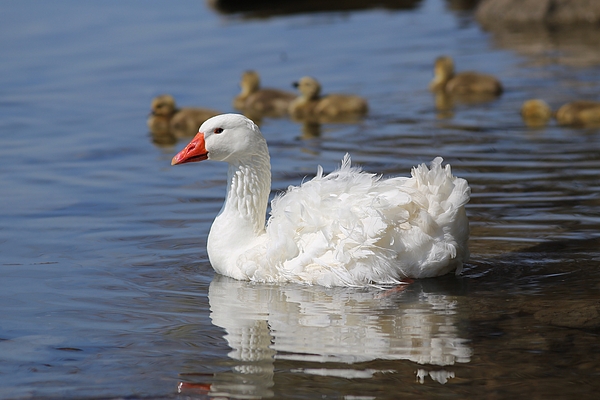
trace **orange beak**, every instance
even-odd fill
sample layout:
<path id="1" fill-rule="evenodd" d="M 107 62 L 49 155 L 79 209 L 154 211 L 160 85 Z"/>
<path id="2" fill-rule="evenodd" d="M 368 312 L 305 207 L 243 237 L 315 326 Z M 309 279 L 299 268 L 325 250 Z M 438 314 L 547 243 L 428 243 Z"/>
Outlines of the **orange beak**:
<path id="1" fill-rule="evenodd" d="M 204 133 L 199 132 L 186 147 L 174 156 L 172 160 L 171 165 L 175 165 L 192 162 L 197 162 L 205 160 L 208 158 L 208 152 L 205 147 L 205 140 Z"/>

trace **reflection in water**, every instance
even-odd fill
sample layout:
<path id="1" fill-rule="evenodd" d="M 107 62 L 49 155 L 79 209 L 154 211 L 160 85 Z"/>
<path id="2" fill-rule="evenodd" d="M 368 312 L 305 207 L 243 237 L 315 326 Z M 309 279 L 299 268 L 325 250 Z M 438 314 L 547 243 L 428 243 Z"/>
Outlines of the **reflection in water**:
<path id="1" fill-rule="evenodd" d="M 291 117 L 292 121 L 306 125 L 311 126 L 323 124 L 354 124 L 362 122 L 364 119 L 365 115 L 360 113 L 347 113 L 349 114 L 335 115 L 329 115 L 311 116 L 303 117 L 293 116 Z"/>
<path id="2" fill-rule="evenodd" d="M 530 57 L 539 65 L 552 65 L 559 64 L 583 67 L 591 66 L 600 64 L 600 28 L 595 25 L 588 24 L 551 29 L 541 24 L 533 24 L 517 29 L 511 26 L 493 25 L 483 24 L 484 28 L 491 31 L 495 45 L 501 48 L 513 50 L 522 55 Z"/>
<path id="3" fill-rule="evenodd" d="M 280 360 L 291 360 L 310 363 L 320 363 L 321 367 L 295 369 L 291 372 L 325 376 L 343 377 L 347 379 L 370 378 L 376 374 L 397 372 L 388 370 L 364 369 L 355 367 L 333 368 L 325 363 L 340 363 L 351 364 L 376 360 L 408 360 L 422 365 L 449 366 L 470 361 L 471 351 L 466 339 L 462 337 L 456 325 L 456 310 L 459 298 L 425 286 L 418 281 L 401 292 L 371 288 L 328 288 L 316 286 L 286 285 L 260 285 L 216 276 L 209 288 L 209 297 L 212 323 L 226 330 L 225 338 L 232 350 L 229 355 L 235 362 L 232 373 L 216 374 L 210 394 L 231 393 L 238 395 L 262 397 L 271 395 L 271 388 L 274 384 L 275 361 Z M 437 367 L 435 372 L 421 367 L 416 373 L 421 382 L 427 374 L 442 383 L 454 376 L 454 372 Z"/>
<path id="4" fill-rule="evenodd" d="M 593 0 L 556 0 L 550 1 L 528 0 L 485 0 L 477 7 L 476 16 L 479 22 L 486 26 L 500 25 L 509 26 L 514 29 L 520 26 L 525 27 L 535 24 L 543 25 L 555 29 L 560 27 L 568 29 L 574 26 L 593 25 L 600 23 L 600 2 Z"/>
<path id="5" fill-rule="evenodd" d="M 316 138 L 321 136 L 322 129 L 321 128 L 321 124 L 314 122 L 307 122 L 302 124 L 301 133 L 301 138 L 304 139 L 309 139 Z"/>
<path id="6" fill-rule="evenodd" d="M 350 114 L 336 115 L 335 116 L 329 115 L 325 115 L 304 117 L 300 118 L 292 115 L 291 120 L 301 125 L 301 139 L 310 139 L 320 137 L 322 133 L 322 125 L 327 124 L 357 124 L 362 122 L 364 118 L 364 114 L 348 113 Z"/>
<path id="7" fill-rule="evenodd" d="M 418 369 L 416 373 L 418 383 L 424 383 L 427 376 L 428 376 L 433 380 L 442 384 L 448 383 L 448 380 L 455 377 L 455 373 L 452 371 L 441 370 L 435 371 L 428 371 L 424 369 Z"/>
<path id="8" fill-rule="evenodd" d="M 454 108 L 458 105 L 465 105 L 469 106 L 491 102 L 497 99 L 497 96 L 492 94 L 449 94 L 443 91 L 433 91 L 435 105 L 437 112 L 437 118 L 441 119 L 452 118 L 454 115 Z"/>
<path id="9" fill-rule="evenodd" d="M 170 147 L 176 144 L 178 140 L 175 136 L 169 132 L 157 133 L 150 130 L 150 136 L 152 143 L 160 147 Z"/>
<path id="10" fill-rule="evenodd" d="M 361 120 L 353 120 L 349 118 L 343 119 L 339 119 L 335 120 L 331 119 L 325 122 L 305 121 L 295 121 L 301 123 L 301 139 L 313 139 L 321 136 L 323 131 L 323 125 L 326 125 L 327 128 L 330 123 L 329 129 L 333 125 L 357 124 L 361 122 Z"/>

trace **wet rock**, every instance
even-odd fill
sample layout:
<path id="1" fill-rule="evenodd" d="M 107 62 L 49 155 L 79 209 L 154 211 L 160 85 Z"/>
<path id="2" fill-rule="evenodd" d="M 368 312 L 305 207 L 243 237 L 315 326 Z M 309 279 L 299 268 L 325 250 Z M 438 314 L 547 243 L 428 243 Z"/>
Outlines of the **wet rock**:
<path id="1" fill-rule="evenodd" d="M 600 2 L 596 0 L 483 0 L 476 9 L 476 19 L 485 27 L 501 24 L 506 25 L 525 25 L 533 23 L 539 23 L 551 26 L 581 24 L 581 23 L 596 24 L 600 23 Z"/>
<path id="2" fill-rule="evenodd" d="M 281 15 L 301 13 L 343 11 L 379 8 L 391 9 L 391 10 L 414 9 L 420 4 L 422 0 L 381 0 L 377 1 L 367 0 L 298 0 L 290 1 L 268 0 L 207 0 L 207 5 L 222 14 L 230 14 L 243 13 L 250 17 L 259 17 L 263 18 L 277 15 Z"/>
<path id="3" fill-rule="evenodd" d="M 448 9 L 453 10 L 460 11 L 473 10 L 477 5 L 480 1 L 481 0 L 446 0 L 447 5 Z"/>
<path id="4" fill-rule="evenodd" d="M 587 300 L 566 300 L 553 302 L 547 307 L 540 309 L 533 314 L 536 320 L 544 324 L 570 328 L 583 329 L 600 329 L 600 302 Z"/>

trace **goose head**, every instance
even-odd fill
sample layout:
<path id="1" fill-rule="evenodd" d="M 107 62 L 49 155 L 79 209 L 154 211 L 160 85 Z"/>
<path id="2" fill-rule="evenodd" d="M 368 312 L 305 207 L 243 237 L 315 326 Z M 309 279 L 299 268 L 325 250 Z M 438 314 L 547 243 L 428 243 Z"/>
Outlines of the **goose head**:
<path id="1" fill-rule="evenodd" d="M 159 116 L 170 116 L 176 112 L 176 106 L 174 98 L 170 95 L 166 94 L 165 95 L 161 95 L 154 98 L 151 104 L 151 114 Z"/>
<path id="2" fill-rule="evenodd" d="M 312 77 L 304 76 L 299 81 L 294 83 L 293 86 L 297 88 L 302 95 L 303 96 L 308 99 L 317 99 L 319 96 L 321 91 L 321 87 L 318 81 Z"/>
<path id="3" fill-rule="evenodd" d="M 208 160 L 223 161 L 233 164 L 241 163 L 250 159 L 254 156 L 268 154 L 265 140 L 256 124 L 245 116 L 238 114 L 222 114 L 209 119 L 200 126 L 198 133 L 191 142 L 172 159 L 172 165 Z"/>
<path id="4" fill-rule="evenodd" d="M 437 58 L 434 64 L 434 79 L 430 82 L 430 89 L 435 90 L 439 88 L 443 88 L 446 83 L 454 76 L 454 63 L 452 58 L 448 56 L 442 56 Z"/>
<path id="5" fill-rule="evenodd" d="M 246 93 L 248 94 L 253 93 L 259 90 L 260 84 L 260 78 L 258 73 L 252 70 L 248 70 L 243 73 L 241 79 L 240 84 L 241 90 L 242 88 L 242 93 Z"/>

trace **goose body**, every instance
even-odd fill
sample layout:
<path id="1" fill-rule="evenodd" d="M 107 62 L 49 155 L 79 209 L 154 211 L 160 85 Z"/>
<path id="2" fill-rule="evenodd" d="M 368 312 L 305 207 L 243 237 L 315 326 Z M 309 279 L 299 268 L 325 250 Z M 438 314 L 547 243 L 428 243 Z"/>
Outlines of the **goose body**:
<path id="1" fill-rule="evenodd" d="M 281 117 L 287 114 L 289 105 L 297 96 L 293 93 L 273 88 L 260 88 L 260 78 L 257 72 L 253 71 L 247 71 L 242 74 L 240 83 L 241 91 L 239 95 L 234 98 L 233 105 L 236 109 L 253 115 L 273 117 Z"/>
<path id="2" fill-rule="evenodd" d="M 291 187 L 272 201 L 270 220 L 265 222 L 271 180 L 270 161 L 266 142 L 259 129 L 250 119 L 236 114 L 225 114 L 210 119 L 202 125 L 198 134 L 172 161 L 172 165 L 209 159 L 229 162 L 227 192 L 225 202 L 210 230 L 207 246 L 210 262 L 218 273 L 237 279 L 264 282 L 292 282 L 330 286 L 355 286 L 396 283 L 403 278 L 424 278 L 460 271 L 469 254 L 467 246 L 469 227 L 464 206 L 469 201 L 470 189 L 466 181 L 453 176 L 449 165 L 442 167 L 442 158 L 435 158 L 429 168 L 423 165 L 413 168 L 411 177 L 383 178 L 351 166 L 349 155 L 345 157 L 339 169 L 325 176 L 320 166 L 315 178 L 297 187 Z"/>
<path id="3" fill-rule="evenodd" d="M 556 115 L 557 122 L 561 125 L 578 126 L 582 127 L 585 126 L 600 126 L 600 102 L 583 100 L 579 100 L 564 104 L 557 110 Z"/>
<path id="4" fill-rule="evenodd" d="M 211 109 L 190 107 L 178 109 L 176 105 L 175 100 L 172 95 L 161 95 L 154 98 L 151 104 L 151 113 L 147 121 L 148 126 L 151 132 L 158 135 L 165 134 L 171 134 L 177 137 L 190 137 L 196 134 L 200 125 L 208 119 L 221 113 Z"/>
<path id="5" fill-rule="evenodd" d="M 290 104 L 289 109 L 290 115 L 294 118 L 300 120 L 320 122 L 330 122 L 343 121 L 347 119 L 355 119 L 352 117 L 363 117 L 368 111 L 368 102 L 360 96 L 348 94 L 330 94 L 323 96 L 321 94 L 321 87 L 318 81 L 311 77 L 304 77 L 294 84 L 301 94 Z"/>
<path id="6" fill-rule="evenodd" d="M 458 95 L 483 95 L 496 96 L 501 94 L 503 90 L 502 84 L 494 76 L 477 72 L 469 71 L 459 73 L 455 73 L 454 63 L 451 57 L 443 56 L 436 59 L 434 67 L 434 77 L 429 86 L 432 91 L 443 91 L 449 94 Z"/>

